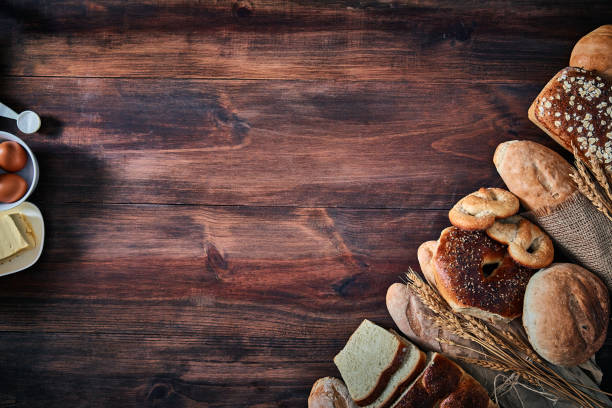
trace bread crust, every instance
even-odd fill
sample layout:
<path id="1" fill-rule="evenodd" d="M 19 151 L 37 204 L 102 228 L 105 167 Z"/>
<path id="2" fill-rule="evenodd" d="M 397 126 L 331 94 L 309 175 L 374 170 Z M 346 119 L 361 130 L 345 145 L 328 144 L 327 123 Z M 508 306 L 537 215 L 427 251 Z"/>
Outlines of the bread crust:
<path id="1" fill-rule="evenodd" d="M 465 230 L 483 230 L 489 228 L 494 222 L 496 218 L 504 218 L 516 214 L 519 208 L 519 201 L 511 192 L 498 188 L 480 188 L 479 190 L 464 197 L 449 211 L 449 220 L 453 225 Z"/>
<path id="2" fill-rule="evenodd" d="M 578 67 L 588 70 L 594 70 L 612 79 L 612 25 L 603 25 L 583 37 L 577 42 L 572 51 L 569 66 Z"/>
<path id="3" fill-rule="evenodd" d="M 317 380 L 312 387 L 308 400 L 308 408 L 358 408 L 350 396 L 348 390 L 342 381 L 333 377 L 325 377 Z"/>
<path id="4" fill-rule="evenodd" d="M 533 271 L 514 262 L 507 252 L 506 247 L 490 238 L 483 231 L 465 231 L 455 227 L 449 227 L 442 231 L 434 257 L 436 287 L 443 297 L 455 311 L 490 320 L 510 321 L 522 314 L 524 292 Z M 487 263 L 500 263 L 494 272 L 485 277 L 482 266 Z"/>
<path id="5" fill-rule="evenodd" d="M 568 151 L 572 152 L 575 145 L 579 157 L 587 164 L 592 159 L 600 162 L 609 174 L 612 174 L 612 126 L 612 81 L 600 76 L 597 72 L 571 67 L 567 67 L 557 73 L 542 90 L 530 107 L 528 115 L 531 120 Z"/>
<path id="6" fill-rule="evenodd" d="M 417 251 L 417 256 L 421 270 L 425 278 L 430 285 L 435 289 L 435 281 L 434 266 L 431 261 L 436 250 L 437 245 L 437 241 L 427 241 L 420 245 Z"/>
<path id="7" fill-rule="evenodd" d="M 492 404 L 485 389 L 454 362 L 440 354 L 434 353 L 428 366 L 394 406 L 394 408 L 433 408 L 437 406 L 451 408 L 459 407 L 486 408 Z"/>
<path id="8" fill-rule="evenodd" d="M 535 142 L 514 140 L 502 143 L 497 147 L 493 158 L 494 165 L 510 191 L 517 196 L 525 208 L 532 211 L 552 208 L 564 202 L 572 196 L 577 190 L 576 186 L 570 176 L 573 168 L 564 158 L 549 148 Z"/>
<path id="9" fill-rule="evenodd" d="M 551 264 L 554 257 L 554 248 L 551 239 L 537 226 L 521 216 L 516 215 L 505 219 L 496 220 L 494 224 L 486 230 L 487 235 L 491 238 L 503 244 L 508 245 L 508 252 L 512 259 L 519 264 L 529 268 L 542 268 Z"/>
<path id="10" fill-rule="evenodd" d="M 578 265 L 563 263 L 556 264 L 535 274 L 528 284 L 525 295 L 523 325 L 534 350 L 545 359 L 554 364 L 565 366 L 575 366 L 588 360 L 603 344 L 606 338 L 609 319 L 610 300 L 607 288 L 598 277 Z"/>

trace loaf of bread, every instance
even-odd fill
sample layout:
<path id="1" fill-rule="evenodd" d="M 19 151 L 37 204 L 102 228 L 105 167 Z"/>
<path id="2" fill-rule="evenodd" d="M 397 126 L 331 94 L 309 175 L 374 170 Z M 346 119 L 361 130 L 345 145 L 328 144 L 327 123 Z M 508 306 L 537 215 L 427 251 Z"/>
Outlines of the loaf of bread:
<path id="1" fill-rule="evenodd" d="M 569 66 L 582 68 L 588 70 L 593 70 L 612 79 L 612 25 L 604 25 L 587 34 L 577 42 L 572 51 Z"/>
<path id="2" fill-rule="evenodd" d="M 564 202 L 578 190 L 570 177 L 572 166 L 556 152 L 536 142 L 512 140 L 500 144 L 495 151 L 493 162 L 498 172 L 510 191 L 518 197 L 524 207 L 529 210 L 551 209 Z"/>
<path id="3" fill-rule="evenodd" d="M 421 302 L 417 295 L 412 292 L 406 284 L 394 283 L 388 288 L 386 296 L 386 303 L 388 311 L 398 328 L 414 343 L 424 350 L 442 352 L 448 355 L 475 358 L 481 357 L 478 352 L 479 346 L 472 342 L 459 337 L 449 331 L 443 329 L 434 323 L 435 314 Z M 439 342 L 440 338 L 449 339 L 459 346 Z"/>
<path id="4" fill-rule="evenodd" d="M 455 407 L 460 408 L 488 408 L 496 406 L 489 397 L 485 389 L 459 366 L 441 354 L 433 353 L 424 371 L 410 386 L 393 406 L 393 408 L 432 408 L 436 407 L 445 408 Z"/>
<path id="5" fill-rule="evenodd" d="M 418 348 L 405 339 L 378 326 L 366 319 L 361 324 L 351 336 L 343 349 L 334 358 L 334 362 L 338 368 L 353 400 L 360 406 L 372 406 L 378 408 L 389 406 L 395 397 L 413 380 L 423 367 L 425 356 Z"/>
<path id="6" fill-rule="evenodd" d="M 455 311 L 467 314 L 487 320 L 508 322 L 521 315 L 525 288 L 529 279 L 535 271 L 517 264 L 510 256 L 505 246 L 493 240 L 482 231 L 465 231 L 455 227 L 449 227 L 442 231 L 433 259 L 436 287 L 439 293 Z"/>
<path id="7" fill-rule="evenodd" d="M 358 407 L 351 398 L 345 384 L 339 379 L 331 377 L 325 377 L 317 380 L 314 384 L 308 399 L 308 408 L 356 408 Z"/>
<path id="8" fill-rule="evenodd" d="M 600 162 L 609 174 L 612 174 L 612 82 L 594 71 L 588 71 L 580 68 L 568 67 L 559 72 L 551 79 L 531 105 L 528 112 L 529 119 L 566 149 L 572 152 L 574 145 L 581 159 L 587 163 L 593 158 Z"/>
<path id="9" fill-rule="evenodd" d="M 578 265 L 563 263 L 554 265 L 535 274 L 529 282 L 525 293 L 523 317 L 523 324 L 531 344 L 536 352 L 551 363 L 563 366 L 575 366 L 588 360 L 603 344 L 606 338 L 609 316 L 609 297 L 607 288 L 598 277 Z"/>

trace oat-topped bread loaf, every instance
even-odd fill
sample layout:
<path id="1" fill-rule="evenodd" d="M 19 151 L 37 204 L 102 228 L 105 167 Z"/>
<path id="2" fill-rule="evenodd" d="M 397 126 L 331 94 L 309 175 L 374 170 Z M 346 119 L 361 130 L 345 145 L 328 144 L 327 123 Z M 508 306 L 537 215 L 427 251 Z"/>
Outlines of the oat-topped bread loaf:
<path id="1" fill-rule="evenodd" d="M 396 393 L 396 388 L 400 389 L 414 378 L 423 367 L 425 357 L 421 351 L 407 340 L 378 326 L 366 318 L 351 336 L 343 349 L 334 357 L 334 361 L 340 372 L 354 401 L 361 406 L 365 406 L 375 403 L 377 407 L 387 404 Z M 392 388 L 388 388 L 389 384 Z"/>
<path id="2" fill-rule="evenodd" d="M 436 407 L 445 408 L 491 408 L 496 406 L 490 399 L 485 389 L 459 366 L 441 354 L 433 353 L 424 371 L 410 386 L 402 395 L 392 408 L 432 408 Z"/>
<path id="3" fill-rule="evenodd" d="M 529 119 L 570 152 L 575 145 L 580 156 L 587 164 L 592 156 L 604 165 L 608 173 L 612 175 L 612 81 L 600 76 L 597 72 L 571 67 L 567 67 L 559 72 L 551 79 L 531 105 L 528 113 Z"/>

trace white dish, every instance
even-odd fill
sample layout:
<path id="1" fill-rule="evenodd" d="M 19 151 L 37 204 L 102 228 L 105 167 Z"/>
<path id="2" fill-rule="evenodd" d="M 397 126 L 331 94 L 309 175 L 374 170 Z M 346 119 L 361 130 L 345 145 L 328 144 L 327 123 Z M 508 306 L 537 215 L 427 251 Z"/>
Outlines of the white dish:
<path id="1" fill-rule="evenodd" d="M 24 178 L 28 185 L 28 189 L 21 199 L 13 203 L 0 203 L 0 211 L 4 211 L 16 207 L 25 202 L 25 201 L 32 193 L 36 187 L 39 179 L 39 167 L 36 159 L 33 153 L 26 143 L 18 137 L 7 132 L 0 131 L 0 142 L 7 141 L 14 141 L 20 144 L 26 151 L 28 155 L 28 160 L 25 167 L 23 169 L 16 173 L 17 174 Z M 0 173 L 5 173 L 5 171 L 0 169 Z"/>
<path id="2" fill-rule="evenodd" d="M 22 204 L 9 210 L 0 212 L 0 215 L 15 213 L 21 213 L 25 215 L 33 229 L 36 237 L 35 247 L 23 251 L 10 260 L 3 262 L 0 261 L 0 276 L 7 275 L 21 271 L 35 264 L 39 258 L 43 250 L 45 230 L 43 217 L 39 209 L 33 204 L 29 202 L 23 202 Z"/>

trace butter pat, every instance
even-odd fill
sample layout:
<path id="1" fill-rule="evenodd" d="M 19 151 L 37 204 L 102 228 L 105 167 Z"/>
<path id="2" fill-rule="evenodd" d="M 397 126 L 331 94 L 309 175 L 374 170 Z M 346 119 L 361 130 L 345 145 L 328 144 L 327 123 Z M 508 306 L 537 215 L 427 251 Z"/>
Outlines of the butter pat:
<path id="1" fill-rule="evenodd" d="M 13 213 L 0 216 L 0 262 L 5 261 L 23 251 L 35 247 L 35 236 L 32 228 L 24 215 L 20 213 Z"/>

